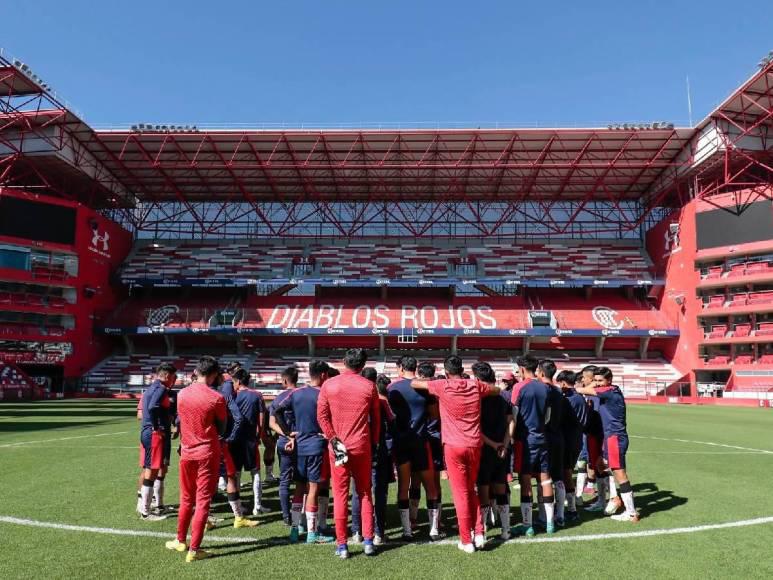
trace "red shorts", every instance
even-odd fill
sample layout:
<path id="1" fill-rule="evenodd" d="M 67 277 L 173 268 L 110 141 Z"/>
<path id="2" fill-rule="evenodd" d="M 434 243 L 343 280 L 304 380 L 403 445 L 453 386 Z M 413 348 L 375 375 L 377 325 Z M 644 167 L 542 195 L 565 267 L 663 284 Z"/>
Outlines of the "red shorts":
<path id="1" fill-rule="evenodd" d="M 587 434 L 587 439 L 586 437 L 589 462 L 590 467 L 595 470 L 597 467 L 599 459 L 602 457 L 603 439 L 600 438 L 592 434 Z"/>
<path id="2" fill-rule="evenodd" d="M 234 477 L 237 472 L 234 460 L 230 452 L 229 445 L 225 441 L 221 441 L 221 450 L 222 458 L 225 468 L 226 475 L 229 477 Z"/>
<path id="3" fill-rule="evenodd" d="M 146 469 L 159 470 L 166 464 L 168 465 L 168 457 L 165 463 L 165 438 L 162 432 L 145 429 L 141 435 L 141 443 L 139 451 L 139 466 Z"/>

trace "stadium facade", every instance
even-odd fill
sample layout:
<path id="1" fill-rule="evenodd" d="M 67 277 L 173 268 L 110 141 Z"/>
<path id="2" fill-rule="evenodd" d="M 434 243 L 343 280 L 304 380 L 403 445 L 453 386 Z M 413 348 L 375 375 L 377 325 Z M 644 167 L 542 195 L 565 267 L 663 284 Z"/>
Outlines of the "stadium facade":
<path id="1" fill-rule="evenodd" d="M 768 62 L 695 127 L 676 127 L 666 122 L 581 128 L 492 128 L 224 129 L 140 123 L 120 130 L 95 130 L 62 102 L 26 63 L 0 57 L 0 394 L 4 399 L 70 392 L 122 392 L 141 389 L 160 360 L 171 360 L 184 369 L 203 351 L 241 360 L 268 389 L 284 365 L 351 346 L 368 347 L 380 368 L 390 368 L 392 351 L 410 349 L 431 360 L 452 352 L 493 361 L 498 369 L 511 368 L 510 357 L 525 351 L 548 355 L 571 368 L 591 359 L 608 362 L 629 397 L 722 395 L 768 397 L 773 387 L 773 146 L 767 133 L 773 128 L 773 63 Z"/>

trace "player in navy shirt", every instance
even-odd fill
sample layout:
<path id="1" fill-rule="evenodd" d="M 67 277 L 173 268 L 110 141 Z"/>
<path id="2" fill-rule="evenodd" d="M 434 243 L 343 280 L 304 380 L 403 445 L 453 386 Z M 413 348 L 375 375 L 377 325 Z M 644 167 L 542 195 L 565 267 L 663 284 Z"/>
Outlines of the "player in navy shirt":
<path id="1" fill-rule="evenodd" d="M 280 435 L 277 441 L 277 448 L 279 459 L 280 478 L 279 483 L 279 497 L 284 523 L 289 526 L 291 525 L 290 494 L 290 485 L 294 478 L 294 473 L 296 457 L 295 451 L 287 452 L 286 447 L 289 440 L 285 435 Z M 275 433 L 279 434 L 280 430 L 277 425 L 276 414 L 276 409 L 291 393 L 297 387 L 298 377 L 298 369 L 294 366 L 289 366 L 282 371 L 281 377 L 284 390 L 275 397 L 269 408 L 269 426 Z M 287 408 L 282 411 L 282 420 L 291 433 L 295 430 L 295 421 L 292 412 L 292 408 Z"/>
<path id="2" fill-rule="evenodd" d="M 141 427 L 140 440 L 141 446 L 140 465 L 143 469 L 142 480 L 138 499 L 137 510 L 143 520 L 152 521 L 165 518 L 161 513 L 166 509 L 163 502 L 164 480 L 169 465 L 171 446 L 173 411 L 170 391 L 176 380 L 176 369 L 171 363 L 163 363 L 156 369 L 156 378 L 142 395 Z M 151 513 L 151 505 L 155 499 L 157 513 Z"/>
<path id="3" fill-rule="evenodd" d="M 443 448 L 441 436 L 441 422 L 438 398 L 426 392 L 420 392 L 427 400 L 427 436 L 431 454 L 433 479 L 437 496 L 438 519 L 441 520 L 442 514 L 442 487 L 440 481 L 440 473 L 446 469 L 443 456 Z M 421 481 L 419 477 L 412 478 L 410 495 L 411 499 L 412 525 L 416 525 L 416 517 L 421 493 L 420 488 Z M 424 361 L 418 365 L 416 374 L 418 378 L 429 380 L 434 379 L 436 372 L 436 366 L 433 362 Z"/>
<path id="4" fill-rule="evenodd" d="M 510 536 L 510 507 L 507 493 L 508 451 L 511 446 L 514 427 L 511 405 L 501 396 L 492 396 L 481 399 L 481 430 L 483 443 L 477 479 L 478 493 L 480 500 L 481 518 L 485 527 L 489 526 L 492 509 L 496 509 L 494 522 L 497 514 L 501 525 L 501 538 L 506 541 Z M 490 364 L 485 362 L 478 362 L 472 365 L 473 376 L 481 382 L 491 386 L 496 384 L 496 376 Z M 492 507 L 492 498 L 496 500 Z"/>
<path id="5" fill-rule="evenodd" d="M 420 479 L 426 492 L 428 513 L 434 514 L 437 507 L 437 497 L 432 470 L 432 463 L 427 431 L 427 398 L 412 388 L 411 383 L 416 377 L 417 361 L 413 356 L 405 355 L 400 358 L 397 365 L 399 379 L 391 384 L 388 389 L 388 401 L 395 416 L 394 429 L 394 452 L 398 476 L 398 509 L 403 529 L 402 535 L 405 540 L 413 537 L 411 525 L 409 491 L 412 476 Z M 431 537 L 439 534 L 431 520 L 430 525 Z"/>
<path id="6" fill-rule="evenodd" d="M 523 522 L 515 531 L 531 536 L 535 533 L 532 524 L 532 503 L 531 476 L 538 476 L 542 489 L 541 501 L 544 505 L 546 516 L 545 526 L 547 533 L 552 534 L 554 530 L 554 512 L 552 482 L 549 472 L 547 441 L 545 430 L 545 422 L 548 388 L 545 384 L 537 380 L 535 376 L 539 363 L 533 356 L 525 355 L 517 359 L 521 381 L 513 388 L 512 403 L 516 426 L 515 461 L 521 487 L 521 511 Z"/>
<path id="7" fill-rule="evenodd" d="M 230 444 L 240 435 L 242 419 L 241 413 L 235 401 L 236 392 L 230 374 L 242 367 L 238 362 L 229 366 L 228 373 L 221 376 L 222 382 L 217 386 L 217 390 L 222 394 L 225 399 L 227 407 L 227 422 L 225 436 L 221 441 L 222 463 L 222 472 L 226 475 L 220 478 L 218 485 L 219 490 L 233 493 L 238 491 L 235 479 L 236 474 L 235 465 L 230 453 Z"/>
<path id="8" fill-rule="evenodd" d="M 604 456 L 613 474 L 620 491 L 625 509 L 623 513 L 611 516 L 618 521 L 639 522 L 639 515 L 635 508 L 632 488 L 626 470 L 626 455 L 628 448 L 628 439 L 626 419 L 626 403 L 621 389 L 617 386 L 612 384 L 613 374 L 611 370 L 605 367 L 600 367 L 595 370 L 593 384 L 579 389 L 579 393 L 598 397 L 600 414 L 604 433 Z"/>
<path id="9" fill-rule="evenodd" d="M 566 370 L 560 372 L 556 378 L 556 382 L 561 389 L 563 410 L 562 415 L 562 431 L 564 442 L 564 452 L 562 460 L 563 480 L 566 491 L 567 508 L 565 520 L 570 521 L 575 521 L 579 518 L 576 509 L 576 493 L 574 481 L 572 474 L 579 457 L 582 446 L 583 431 L 587 420 L 587 405 L 584 397 L 574 390 L 574 386 L 576 379 L 575 373 Z M 557 500 L 557 517 L 561 506 Z"/>
<path id="10" fill-rule="evenodd" d="M 249 373 L 243 369 L 238 369 L 232 376 L 236 392 L 236 403 L 241 412 L 243 421 L 241 437 L 236 441 L 234 457 L 237 470 L 237 482 L 241 481 L 240 476 L 242 470 L 250 472 L 252 480 L 253 498 L 253 508 L 252 512 L 254 516 L 270 511 L 262 505 L 262 483 L 260 475 L 260 451 L 259 442 L 265 423 L 265 419 L 267 412 L 265 402 L 261 393 L 249 387 L 251 379 Z"/>
<path id="11" fill-rule="evenodd" d="M 334 539 L 318 532 L 318 494 L 320 486 L 329 486 L 330 468 L 327 453 L 327 443 L 317 419 L 317 406 L 321 387 L 328 376 L 328 365 L 324 361 L 314 360 L 309 363 L 309 385 L 292 390 L 290 395 L 275 407 L 276 421 L 280 427 L 279 434 L 290 437 L 286 447 L 287 452 L 295 451 L 297 455 L 295 476 L 297 481 L 307 485 L 305 511 L 308 529 L 306 543 L 330 543 Z M 290 538 L 291 542 L 296 542 L 298 538 L 298 526 L 300 522 L 300 511 L 296 510 L 294 501 L 291 517 L 292 523 Z M 288 408 L 292 409 L 295 422 L 295 431 L 290 431 L 286 425 L 282 425 L 282 412 Z"/>

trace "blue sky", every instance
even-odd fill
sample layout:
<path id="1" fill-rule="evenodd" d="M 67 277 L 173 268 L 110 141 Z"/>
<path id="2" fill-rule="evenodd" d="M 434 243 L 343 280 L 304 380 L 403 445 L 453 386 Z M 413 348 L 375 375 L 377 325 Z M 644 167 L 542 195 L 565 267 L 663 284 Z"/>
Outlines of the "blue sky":
<path id="1" fill-rule="evenodd" d="M 696 122 L 753 72 L 760 59 L 773 47 L 773 4 L 768 0 L 746 0 L 742 14 L 733 12 L 733 3 L 710 0 L 554 2 L 354 0 L 252 1 L 104 1 L 66 0 L 14 1 L 2 7 L 3 29 L 0 46 L 26 62 L 96 125 L 144 122 L 217 124 L 274 122 L 326 124 L 372 122 L 506 123 L 560 125 L 663 120 L 687 124 L 685 77 L 690 77 Z"/>

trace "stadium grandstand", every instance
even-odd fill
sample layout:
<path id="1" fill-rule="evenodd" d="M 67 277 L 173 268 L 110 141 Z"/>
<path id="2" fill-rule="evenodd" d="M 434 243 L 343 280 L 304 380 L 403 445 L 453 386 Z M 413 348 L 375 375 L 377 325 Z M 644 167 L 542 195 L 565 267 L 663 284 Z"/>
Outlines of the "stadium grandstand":
<path id="1" fill-rule="evenodd" d="M 311 356 L 335 357 L 349 346 L 367 347 L 379 372 L 394 372 L 395 353 L 408 350 L 436 362 L 452 351 L 467 361 L 488 360 L 497 372 L 513 369 L 513 357 L 525 352 L 553 357 L 562 369 L 598 361 L 610 367 L 628 397 L 773 397 L 773 153 L 766 134 L 773 128 L 773 62 L 767 62 L 695 127 L 679 127 L 665 121 L 580 128 L 487 128 L 235 129 L 140 123 L 120 129 L 95 130 L 61 100 L 22 61 L 0 56 L 0 397 L 17 398 L 140 393 L 160 362 L 174 362 L 185 384 L 200 353 L 217 354 L 223 362 L 240 361 L 262 387 L 271 393 L 284 366 L 297 362 L 304 378 Z"/>

